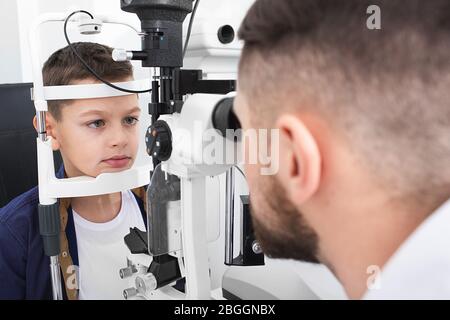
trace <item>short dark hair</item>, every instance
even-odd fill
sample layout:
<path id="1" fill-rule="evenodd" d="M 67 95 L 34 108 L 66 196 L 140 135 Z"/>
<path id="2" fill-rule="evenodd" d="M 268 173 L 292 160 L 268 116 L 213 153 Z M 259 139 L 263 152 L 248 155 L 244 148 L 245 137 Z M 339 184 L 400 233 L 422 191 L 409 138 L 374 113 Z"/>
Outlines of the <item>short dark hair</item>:
<path id="1" fill-rule="evenodd" d="M 450 190 L 450 0 L 257 0 L 248 12 L 239 30 L 239 36 L 244 42 L 239 69 L 239 90 L 248 97 L 250 109 L 257 112 L 259 121 L 273 122 L 277 113 L 294 109 L 318 113 L 350 143 L 375 175 L 384 179 L 393 190 L 400 186 L 402 193 L 437 192 L 433 187 L 445 188 L 448 197 Z M 378 5 L 381 12 L 381 30 L 370 30 L 366 23 L 369 16 L 367 10 L 370 5 Z"/>
<path id="2" fill-rule="evenodd" d="M 130 61 L 121 62 L 117 62 L 112 59 L 112 49 L 108 46 L 101 44 L 89 42 L 78 42 L 72 44 L 76 51 L 97 74 L 104 79 L 110 81 L 119 81 L 133 76 L 133 69 Z M 67 85 L 71 84 L 75 81 L 91 78 L 96 79 L 82 64 L 78 58 L 73 52 L 69 46 L 67 46 L 58 50 L 51 55 L 45 63 L 43 67 L 43 78 L 44 86 L 50 86 Z M 48 112 L 57 120 L 61 120 L 61 106 L 66 102 L 70 102 L 70 100 L 50 100 L 48 103 Z"/>

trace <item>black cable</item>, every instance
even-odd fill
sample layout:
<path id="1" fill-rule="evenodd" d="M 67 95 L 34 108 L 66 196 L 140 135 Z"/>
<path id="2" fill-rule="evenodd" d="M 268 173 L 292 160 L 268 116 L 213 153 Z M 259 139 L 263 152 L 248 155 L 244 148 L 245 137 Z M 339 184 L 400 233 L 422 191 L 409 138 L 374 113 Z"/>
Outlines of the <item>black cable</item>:
<path id="1" fill-rule="evenodd" d="M 183 50 L 183 59 L 184 59 L 187 49 L 188 44 L 189 42 L 193 24 L 194 19 L 200 0 L 196 0 L 193 11 L 191 15 L 186 38 Z"/>
<path id="2" fill-rule="evenodd" d="M 83 10 L 79 10 L 71 13 L 66 19 L 64 23 L 64 35 L 68 45 L 77 58 L 78 58 L 85 68 L 96 78 L 105 84 L 117 90 L 118 90 L 129 93 L 142 93 L 151 92 L 152 90 L 153 89 L 141 90 L 132 90 L 119 87 L 113 84 L 99 76 L 85 61 L 79 54 L 73 46 L 68 37 L 67 32 L 67 24 L 70 18 L 74 15 L 78 13 L 84 13 L 88 15 L 93 19 L 94 19 L 93 15 L 87 11 Z"/>
<path id="3" fill-rule="evenodd" d="M 234 165 L 235 168 L 240 172 L 244 179 L 246 179 L 246 177 L 244 173 L 240 168 L 238 165 Z"/>

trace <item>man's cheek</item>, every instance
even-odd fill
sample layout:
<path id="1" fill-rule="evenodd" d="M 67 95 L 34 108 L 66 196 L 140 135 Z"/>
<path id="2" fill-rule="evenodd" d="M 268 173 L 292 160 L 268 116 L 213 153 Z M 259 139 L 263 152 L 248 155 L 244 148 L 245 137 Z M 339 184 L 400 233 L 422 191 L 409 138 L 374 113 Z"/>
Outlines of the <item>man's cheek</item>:
<path id="1" fill-rule="evenodd" d="M 245 168 L 246 176 L 247 180 L 252 187 L 256 185 L 256 187 L 260 178 L 261 178 L 260 173 L 260 165 L 256 164 L 245 164 Z"/>
<path id="2" fill-rule="evenodd" d="M 255 190 L 250 193 L 251 214 L 252 218 L 252 219 L 257 220 L 264 224 L 266 224 L 261 221 L 265 221 L 265 222 L 269 221 L 273 218 L 268 210 L 265 199 L 264 199 L 266 195 L 262 194 L 260 190 Z"/>
<path id="3" fill-rule="evenodd" d="M 256 192 L 250 192 L 250 211 L 251 215 L 253 218 L 254 219 L 258 217 L 259 217 L 260 211 L 258 198 L 256 194 Z"/>

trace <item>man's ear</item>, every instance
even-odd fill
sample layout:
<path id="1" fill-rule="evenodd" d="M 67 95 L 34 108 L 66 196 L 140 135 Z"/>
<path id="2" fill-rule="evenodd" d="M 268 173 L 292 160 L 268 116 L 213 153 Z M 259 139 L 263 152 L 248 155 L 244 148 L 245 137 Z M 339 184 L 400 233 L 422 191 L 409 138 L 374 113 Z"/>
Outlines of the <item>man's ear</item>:
<path id="1" fill-rule="evenodd" d="M 315 138 L 310 130 L 298 115 L 286 114 L 279 117 L 276 124 L 280 132 L 280 154 L 279 158 L 280 164 L 279 177 L 287 192 L 290 200 L 297 205 L 301 205 L 315 194 L 320 184 L 321 170 L 321 155 Z"/>
<path id="2" fill-rule="evenodd" d="M 47 136 L 53 137 L 52 138 L 52 148 L 54 151 L 59 150 L 60 146 L 59 137 L 56 124 L 56 120 L 52 115 L 47 112 L 46 113 L 46 130 Z M 34 116 L 33 121 L 33 125 L 35 129 L 38 133 L 37 118 L 38 117 Z"/>

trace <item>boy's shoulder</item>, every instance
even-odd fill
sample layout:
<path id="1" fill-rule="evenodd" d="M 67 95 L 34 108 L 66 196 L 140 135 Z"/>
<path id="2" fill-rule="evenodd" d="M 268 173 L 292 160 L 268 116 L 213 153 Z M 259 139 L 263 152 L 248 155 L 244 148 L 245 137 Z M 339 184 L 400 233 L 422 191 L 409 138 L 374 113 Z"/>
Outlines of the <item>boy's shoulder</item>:
<path id="1" fill-rule="evenodd" d="M 7 204 L 4 207 L 0 208 L 0 223 L 6 223 L 12 220 L 19 215 L 29 214 L 30 209 L 34 209 L 36 212 L 39 200 L 39 196 L 38 187 L 36 186 L 22 194 L 21 194 L 12 200 Z"/>
<path id="2" fill-rule="evenodd" d="M 30 223 L 32 218 L 36 222 L 39 200 L 39 193 L 38 186 L 36 186 L 31 189 L 18 196 L 12 200 L 6 205 L 0 209 L 0 225 L 7 225 L 15 228 L 18 224 L 26 222 Z M 64 175 L 64 167 L 65 166 L 61 165 L 58 170 L 55 174 L 57 178 L 62 178 Z"/>
<path id="3" fill-rule="evenodd" d="M 49 259 L 45 255 L 42 245 L 42 241 L 39 230 L 39 223 L 38 210 L 39 196 L 38 187 L 34 187 L 10 201 L 7 205 L 0 209 L 0 284 L 0 299 L 47 299 L 51 298 L 50 274 L 48 268 Z"/>
<path id="4" fill-rule="evenodd" d="M 38 187 L 37 186 L 11 200 L 9 203 L 0 209 L 0 225 L 8 229 L 15 234 L 23 234 L 28 232 L 32 224 L 37 221 L 37 215 L 39 199 Z"/>

